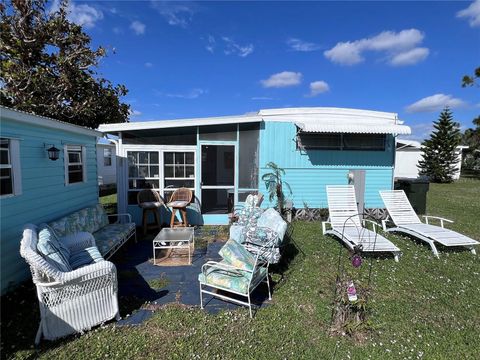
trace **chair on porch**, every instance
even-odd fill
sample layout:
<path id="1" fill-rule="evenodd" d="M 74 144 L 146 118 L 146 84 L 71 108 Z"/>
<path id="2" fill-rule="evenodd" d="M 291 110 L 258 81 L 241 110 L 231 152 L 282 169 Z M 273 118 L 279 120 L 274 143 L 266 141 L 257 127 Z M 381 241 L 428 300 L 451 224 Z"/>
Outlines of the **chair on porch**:
<path id="1" fill-rule="evenodd" d="M 187 188 L 180 188 L 175 190 L 171 196 L 167 206 L 171 208 L 172 214 L 171 216 L 170 227 L 187 227 L 188 225 L 186 207 L 191 203 L 193 194 L 191 190 Z M 176 222 L 176 213 L 179 209 L 183 222 Z"/>
<path id="2" fill-rule="evenodd" d="M 163 205 L 163 201 L 157 191 L 150 189 L 146 189 L 141 191 L 137 194 L 137 198 L 138 206 L 143 209 L 142 220 L 143 230 L 143 234 L 146 235 L 148 228 L 158 228 L 159 232 L 161 229 L 161 224 L 159 212 L 159 208 Z M 148 214 L 149 212 L 154 214 L 155 223 L 148 223 Z"/>

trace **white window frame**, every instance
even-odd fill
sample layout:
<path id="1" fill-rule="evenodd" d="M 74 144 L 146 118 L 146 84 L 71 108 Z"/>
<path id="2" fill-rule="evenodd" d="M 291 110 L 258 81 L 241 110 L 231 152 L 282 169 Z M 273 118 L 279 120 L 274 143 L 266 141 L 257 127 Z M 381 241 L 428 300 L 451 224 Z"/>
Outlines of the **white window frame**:
<path id="1" fill-rule="evenodd" d="M 196 184 L 196 151 L 192 150 L 180 150 L 176 149 L 174 150 L 162 150 L 162 160 L 163 164 L 162 173 L 162 185 L 161 183 L 163 197 L 165 195 L 165 191 L 173 193 L 175 190 L 179 189 L 175 187 L 165 187 L 165 180 L 193 180 L 193 187 L 187 188 L 194 192 Z M 165 153 L 186 153 L 188 152 L 193 153 L 193 164 L 187 164 L 185 163 L 181 164 L 184 168 L 189 167 L 193 167 L 194 171 L 193 173 L 193 177 L 164 177 L 165 169 L 166 165 L 174 167 L 174 173 L 176 164 L 175 163 L 171 164 L 165 164 L 164 160 L 165 156 Z M 169 201 L 169 198 L 164 200 Z"/>
<path id="2" fill-rule="evenodd" d="M 103 155 L 104 161 L 103 166 L 106 167 L 111 167 L 113 164 L 112 158 L 113 156 L 113 152 L 111 148 L 103 148 Z M 105 159 L 109 159 L 110 160 L 110 164 L 106 165 L 105 161 L 107 160 Z M 108 152 L 108 155 L 106 155 L 106 152 Z"/>
<path id="3" fill-rule="evenodd" d="M 8 147 L 6 150 L 2 149 L 1 151 L 8 151 L 9 164 L 5 165 L 0 165 L 1 168 L 11 168 L 12 188 L 12 193 L 8 194 L 0 195 L 0 198 L 6 198 L 21 195 L 22 193 L 21 171 L 20 158 L 20 140 L 6 137 L 1 137 L 2 140 L 8 140 Z"/>
<path id="4" fill-rule="evenodd" d="M 129 181 L 135 179 L 134 177 L 129 177 L 128 152 L 159 152 L 159 178 L 141 178 L 147 180 L 159 180 L 159 187 L 152 189 L 159 192 L 159 194 L 163 197 L 165 188 L 164 185 L 165 178 L 164 177 L 164 152 L 193 152 L 194 156 L 194 177 L 187 180 L 194 180 L 194 187 L 189 189 L 196 191 L 197 181 L 197 145 L 184 145 L 180 146 L 170 145 L 142 145 L 131 144 L 122 146 L 122 152 L 125 158 L 125 165 L 126 183 L 124 189 L 126 196 L 126 206 L 136 206 L 136 204 L 128 204 L 129 196 L 128 192 L 138 192 L 143 189 L 130 189 L 129 185 Z M 175 188 L 168 188 L 166 191 L 175 190 Z M 164 199 L 167 201 L 170 199 Z"/>
<path id="5" fill-rule="evenodd" d="M 66 186 L 70 186 L 78 184 L 83 184 L 88 181 L 87 176 L 87 167 L 86 148 L 84 145 L 66 144 L 64 147 L 64 156 L 65 178 L 65 182 Z M 69 165 L 82 165 L 82 181 L 70 183 L 69 180 Z M 68 154 L 69 150 L 74 150 L 78 151 L 80 148 L 81 156 L 81 161 L 78 163 L 70 163 Z"/>

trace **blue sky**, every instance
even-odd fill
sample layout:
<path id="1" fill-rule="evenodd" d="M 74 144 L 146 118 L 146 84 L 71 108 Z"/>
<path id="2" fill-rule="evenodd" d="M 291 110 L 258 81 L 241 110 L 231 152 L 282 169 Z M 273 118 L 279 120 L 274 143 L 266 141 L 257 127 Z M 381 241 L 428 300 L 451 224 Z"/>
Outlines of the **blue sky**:
<path id="1" fill-rule="evenodd" d="M 436 119 L 443 106 L 448 105 L 453 109 L 455 120 L 467 127 L 480 112 L 479 88 L 461 88 L 461 77 L 480 65 L 480 0 L 473 2 L 242 2 L 76 1 L 71 3 L 71 19 L 83 25 L 92 38 L 94 45 L 102 45 L 111 50 L 109 56 L 101 62 L 99 72 L 113 82 L 125 84 L 130 92 L 124 100 L 132 105 L 131 121 L 138 121 L 241 114 L 265 108 L 307 106 L 349 107 L 394 112 L 412 128 L 412 138 L 420 139 L 428 135 L 432 121 Z"/>

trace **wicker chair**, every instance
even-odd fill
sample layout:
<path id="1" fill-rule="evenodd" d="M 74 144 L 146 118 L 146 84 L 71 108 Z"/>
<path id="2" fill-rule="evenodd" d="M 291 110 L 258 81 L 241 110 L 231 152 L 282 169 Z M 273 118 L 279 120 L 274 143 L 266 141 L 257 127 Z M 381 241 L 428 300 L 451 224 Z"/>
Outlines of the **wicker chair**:
<path id="1" fill-rule="evenodd" d="M 141 190 L 137 195 L 137 199 L 138 205 L 143 211 L 142 218 L 143 230 L 143 234 L 146 235 L 148 228 L 157 228 L 160 232 L 161 228 L 161 224 L 160 217 L 158 209 L 163 205 L 163 201 L 157 191 L 149 189 Z M 155 223 L 148 223 L 148 213 L 150 212 L 154 214 Z"/>
<path id="2" fill-rule="evenodd" d="M 36 287 L 40 310 L 40 323 L 35 340 L 35 344 L 39 343 L 42 336 L 49 341 L 78 332 L 82 332 L 114 318 L 120 320 L 117 293 L 117 272 L 114 264 L 108 261 L 101 260 L 69 272 L 63 272 L 42 257 L 37 251 L 38 234 L 36 225 L 29 224 L 25 226 L 21 243 L 20 254 L 30 266 L 33 281 Z M 71 238 L 69 243 L 63 243 L 72 251 L 77 251 L 95 245 L 90 238 L 79 239 Z"/>
<path id="3" fill-rule="evenodd" d="M 170 227 L 187 227 L 188 225 L 186 207 L 191 203 L 192 199 L 192 195 L 193 195 L 191 190 L 187 188 L 180 188 L 175 190 L 171 196 L 167 206 L 171 208 L 172 214 L 171 216 Z M 181 213 L 183 222 L 175 222 L 176 217 L 175 216 L 178 209 Z"/>

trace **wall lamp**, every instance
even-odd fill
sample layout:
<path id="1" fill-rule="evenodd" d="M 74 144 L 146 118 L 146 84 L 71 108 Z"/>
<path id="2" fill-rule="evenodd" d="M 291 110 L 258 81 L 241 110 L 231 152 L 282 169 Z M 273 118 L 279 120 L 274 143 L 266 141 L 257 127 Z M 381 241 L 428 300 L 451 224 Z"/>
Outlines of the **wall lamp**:
<path id="1" fill-rule="evenodd" d="M 60 149 L 56 148 L 53 144 L 44 144 L 44 147 L 51 146 L 46 150 L 48 154 L 48 158 L 53 161 L 55 161 L 59 159 L 59 157 Z"/>

